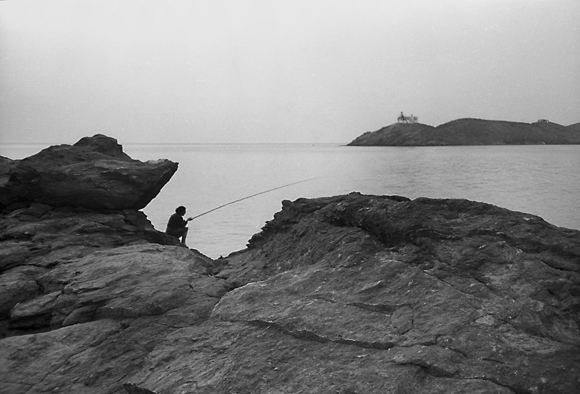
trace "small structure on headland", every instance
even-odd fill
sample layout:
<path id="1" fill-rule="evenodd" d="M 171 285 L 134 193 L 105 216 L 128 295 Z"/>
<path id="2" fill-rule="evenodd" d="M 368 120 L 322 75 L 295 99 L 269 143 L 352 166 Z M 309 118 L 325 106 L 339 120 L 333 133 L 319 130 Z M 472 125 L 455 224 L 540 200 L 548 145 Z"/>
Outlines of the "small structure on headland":
<path id="1" fill-rule="evenodd" d="M 401 114 L 397 119 L 397 122 L 400 123 L 418 123 L 418 117 L 414 116 L 411 113 L 411 116 L 405 116 L 402 111 Z"/>

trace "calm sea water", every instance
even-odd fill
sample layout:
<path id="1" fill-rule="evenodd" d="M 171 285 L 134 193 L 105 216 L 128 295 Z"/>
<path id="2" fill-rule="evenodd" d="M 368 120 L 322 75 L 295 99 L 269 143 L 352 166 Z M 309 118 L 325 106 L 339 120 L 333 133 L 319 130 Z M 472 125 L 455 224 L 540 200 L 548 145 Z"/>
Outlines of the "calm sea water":
<path id="1" fill-rule="evenodd" d="M 178 171 L 157 197 L 144 210 L 156 228 L 163 231 L 167 220 L 177 206 L 184 205 L 188 208 L 187 216 L 195 216 L 226 203 L 267 190 L 296 182 L 300 183 L 269 192 L 225 207 L 190 222 L 189 246 L 213 258 L 244 248 L 247 242 L 281 207 L 281 200 L 338 195 L 356 191 L 367 194 L 401 195 L 406 197 L 465 198 L 537 215 L 558 226 L 580 229 L 580 146 L 502 146 L 454 147 L 352 147 L 319 144 L 273 145 L 182 145 L 124 145 L 125 152 L 139 160 L 166 158 L 180 163 Z M 46 146 L 16 145 L 0 145 L 0 155 L 16 159 L 36 153 Z"/>

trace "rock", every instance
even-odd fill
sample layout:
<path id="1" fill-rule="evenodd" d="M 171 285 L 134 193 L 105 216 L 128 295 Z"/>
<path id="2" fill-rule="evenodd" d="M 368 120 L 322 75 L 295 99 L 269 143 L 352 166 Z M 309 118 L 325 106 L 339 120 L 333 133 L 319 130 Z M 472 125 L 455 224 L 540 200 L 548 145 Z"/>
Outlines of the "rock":
<path id="1" fill-rule="evenodd" d="M 391 317 L 391 322 L 393 327 L 397 332 L 399 334 L 403 334 L 409 331 L 413 328 L 413 317 L 414 311 L 412 307 L 408 306 L 402 306 L 394 311 Z"/>
<path id="2" fill-rule="evenodd" d="M 10 212 L 0 214 L 0 241 L 2 245 L 0 252 L 0 269 L 5 270 L 21 265 L 33 265 L 39 267 L 49 267 L 80 257 L 102 248 L 109 248 L 136 243 L 153 242 L 161 244 L 178 244 L 177 239 L 155 230 L 144 214 L 138 211 L 126 210 L 110 211 L 106 213 L 79 208 L 53 207 L 33 203 L 29 206 Z"/>
<path id="3" fill-rule="evenodd" d="M 166 336 L 179 328 L 197 325 L 208 318 L 213 307 L 227 290 L 225 281 L 208 276 L 201 257 L 184 247 L 149 244 L 138 244 L 95 252 L 75 261 L 60 265 L 43 276 L 41 282 L 61 289 L 18 304 L 11 310 L 11 324 L 20 329 L 37 329 L 44 324 L 48 331 L 34 334 L 12 336 L 0 340 L 0 374 L 3 385 L 9 393 L 44 392 L 123 393 L 121 378 L 141 368 L 143 358 Z"/>
<path id="4" fill-rule="evenodd" d="M 394 392 L 433 393 L 568 393 L 580 390 L 580 232 L 552 226 L 538 217 L 465 200 L 406 199 L 397 197 L 353 195 L 285 202 L 282 210 L 250 241 L 248 249 L 222 260 L 228 267 L 217 274 L 239 287 L 223 296 L 212 312 L 211 318 L 198 326 L 184 328 L 167 337 L 147 359 L 142 370 L 127 382 L 158 394 L 178 392 L 215 393 L 244 392 L 318 392 L 371 393 Z"/>
<path id="5" fill-rule="evenodd" d="M 22 269 L 15 269 L 3 273 L 0 277 L 0 316 L 8 314 L 11 309 L 20 302 L 36 297 L 40 292 L 39 286 L 35 279 L 35 276 L 40 274 L 39 272 L 29 273 Z"/>
<path id="6" fill-rule="evenodd" d="M 73 147 L 64 146 L 50 148 L 33 157 L 19 162 L 2 161 L 10 174 L 1 178 L 4 207 L 0 214 L 0 384 L 1 393 L 113 393 L 124 392 L 122 379 L 140 370 L 144 358 L 170 333 L 181 328 L 199 324 L 209 318 L 212 309 L 229 287 L 225 280 L 208 275 L 214 269 L 212 260 L 196 251 L 180 246 L 177 239 L 155 230 L 144 214 L 134 208 L 143 204 L 156 194 L 177 167 L 171 163 L 143 163 L 132 161 L 112 139 L 97 136 L 82 140 Z M 109 193 L 106 189 L 126 181 L 115 173 L 133 177 L 123 189 Z M 43 183 L 61 181 L 62 192 L 54 193 Z M 130 194 L 136 194 L 141 203 L 122 202 Z M 98 195 L 99 205 L 95 205 L 83 196 Z M 29 174 L 28 179 L 17 174 Z"/>
<path id="7" fill-rule="evenodd" d="M 147 164 L 132 162 L 113 139 L 98 136 L 82 140 L 73 147 L 52 147 L 22 164 L 4 160 L 4 164 L 16 173 L 37 164 L 43 168 L 28 173 L 38 175 L 18 184 L 24 178 L 3 177 L 3 191 L 24 191 L 0 212 L 0 346 L 0 393 L 51 392 L 114 393 L 124 391 L 121 379 L 141 367 L 143 358 L 168 334 L 183 327 L 199 324 L 209 318 L 212 309 L 229 287 L 225 280 L 208 275 L 215 269 L 212 260 L 196 251 L 180 246 L 178 239 L 156 231 L 143 213 L 133 209 L 120 209 L 115 195 L 100 196 L 109 201 L 108 209 L 63 200 L 30 198 L 47 179 L 63 180 L 62 189 L 73 188 L 81 194 L 94 194 L 97 184 L 85 183 L 70 177 L 71 165 L 89 169 L 85 175 L 99 177 L 92 169 L 115 164 L 111 160 L 130 161 L 129 166 L 144 167 L 133 172 L 134 185 L 143 185 L 144 194 L 152 193 L 150 172 L 158 171 Z M 166 181 L 157 176 L 159 184 L 155 187 L 161 188 Z M 79 184 L 66 186 L 73 181 Z"/>
<path id="8" fill-rule="evenodd" d="M 509 145 L 580 144 L 580 133 L 576 124 L 566 127 L 552 122 L 542 121 L 531 123 L 500 121 L 467 118 L 455 120 L 435 127 L 418 123 L 405 124 L 401 123 L 395 123 L 372 132 L 365 132 L 347 145 L 354 146 L 436 146 L 459 145 Z"/>
<path id="9" fill-rule="evenodd" d="M 14 161 L 4 158 L 0 162 L 0 204 L 6 206 L 21 202 L 33 202 L 56 206 L 79 207 L 95 210 L 122 210 L 127 209 L 136 210 L 144 208 L 159 192 L 177 170 L 177 163 L 165 160 L 143 162 L 132 159 L 122 151 L 122 147 L 113 139 L 100 134 L 92 137 L 85 137 L 72 146 L 64 145 L 50 147 L 31 157 Z"/>
<path id="10" fill-rule="evenodd" d="M 105 273 L 94 270 L 106 265 L 111 272 L 122 268 L 127 276 L 128 260 L 117 262 L 118 256 L 114 257 L 115 266 L 108 266 L 106 254 L 121 247 L 160 248 L 164 245 L 180 245 L 178 240 L 155 230 L 143 213 L 128 210 L 105 213 L 75 208 L 51 208 L 34 204 L 27 208 L 23 208 L 2 216 L 2 226 L 0 230 L 0 241 L 9 248 L 1 249 L 10 257 L 3 261 L 4 271 L 0 277 L 0 318 L 9 316 L 9 328 L 18 330 L 43 328 L 48 329 L 94 319 L 94 313 L 101 313 L 99 306 L 109 294 L 98 295 L 99 303 L 86 296 L 96 294 L 88 291 L 78 281 L 89 281 L 89 276 L 105 282 L 109 280 L 122 283 L 121 279 L 111 278 Z M 211 259 L 181 246 L 172 246 L 177 251 L 153 253 L 158 259 L 172 261 L 176 255 L 187 253 L 185 258 L 200 265 L 200 272 L 206 272 L 211 266 Z M 144 287 L 152 279 L 141 271 L 141 277 Z M 148 265 L 135 263 L 132 268 L 137 273 Z M 121 296 L 119 290 L 109 295 L 118 303 Z M 92 286 L 111 291 L 108 282 Z M 134 301 L 137 287 L 133 282 L 129 286 Z M 172 278 L 165 285 L 175 286 L 179 278 Z M 143 297 L 151 297 L 151 288 L 147 286 Z M 163 277 L 158 271 L 152 270 L 157 276 L 153 279 L 160 281 Z M 41 216 L 30 215 L 31 212 L 42 212 Z M 74 286 L 81 286 L 82 297 Z M 142 257 L 148 253 L 143 251 L 137 253 Z M 141 313 L 127 311 L 128 315 Z"/>
<path id="11" fill-rule="evenodd" d="M 322 393 L 571 393 L 580 391 L 580 232 L 550 225 L 538 217 L 468 200 L 409 199 L 398 196 L 351 195 L 283 202 L 283 209 L 250 240 L 246 249 L 215 261 L 180 245 L 177 239 L 155 231 L 143 213 L 132 209 L 91 209 L 20 200 L 6 207 L 0 214 L 0 393 L 39 393 L 271 393 L 317 392 Z M 93 150 L 118 160 L 124 155 L 116 145 L 101 139 Z"/>
<path id="12" fill-rule="evenodd" d="M 61 294 L 60 290 L 16 304 L 10 311 L 10 323 L 13 328 L 41 328 L 49 325 L 55 307 L 56 301 Z"/>
<path id="13" fill-rule="evenodd" d="M 125 383 L 123 386 L 127 393 L 132 394 L 157 394 L 149 390 L 141 388 L 133 384 Z"/>

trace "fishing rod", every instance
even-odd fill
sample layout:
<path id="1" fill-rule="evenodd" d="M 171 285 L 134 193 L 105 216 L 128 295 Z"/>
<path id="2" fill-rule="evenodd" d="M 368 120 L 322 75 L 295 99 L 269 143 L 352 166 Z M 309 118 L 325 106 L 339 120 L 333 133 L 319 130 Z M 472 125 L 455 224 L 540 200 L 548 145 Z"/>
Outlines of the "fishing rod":
<path id="1" fill-rule="evenodd" d="M 317 178 L 308 179 L 280 186 L 257 193 L 226 203 L 221 205 L 217 207 L 190 218 L 192 220 L 200 217 L 217 210 L 227 206 L 247 199 L 263 194 L 276 190 L 294 185 L 310 181 Z"/>

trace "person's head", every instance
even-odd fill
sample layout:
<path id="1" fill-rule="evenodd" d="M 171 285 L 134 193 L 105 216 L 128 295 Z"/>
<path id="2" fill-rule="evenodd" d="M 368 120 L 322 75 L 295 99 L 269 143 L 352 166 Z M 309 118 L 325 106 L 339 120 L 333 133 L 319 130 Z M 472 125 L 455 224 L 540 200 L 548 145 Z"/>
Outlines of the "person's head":
<path id="1" fill-rule="evenodd" d="M 180 207 L 176 208 L 175 212 L 181 216 L 185 215 L 186 211 L 186 208 L 183 206 L 178 206 Z"/>

